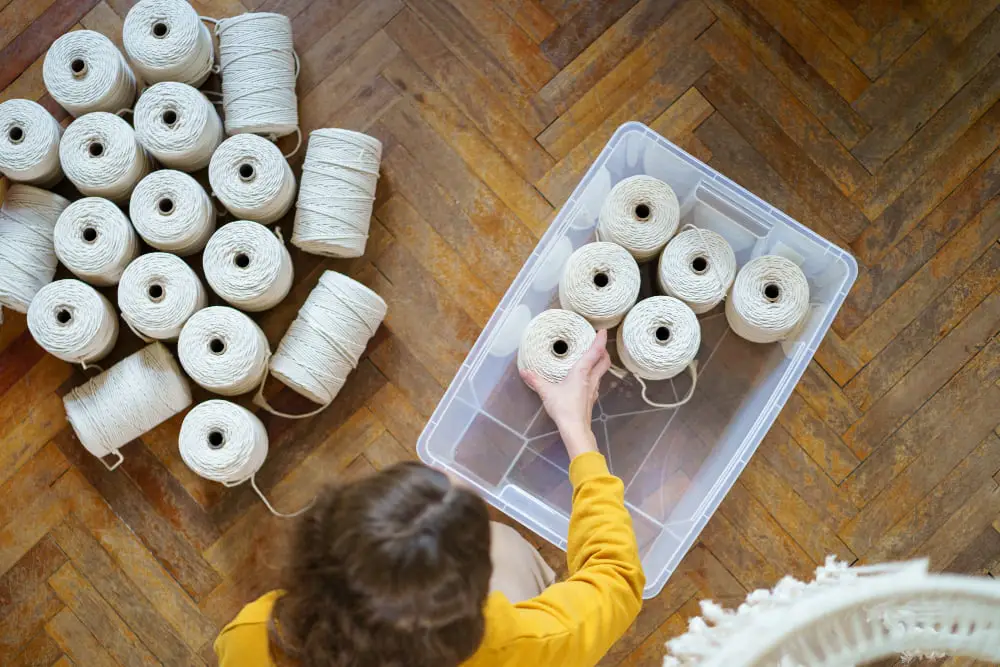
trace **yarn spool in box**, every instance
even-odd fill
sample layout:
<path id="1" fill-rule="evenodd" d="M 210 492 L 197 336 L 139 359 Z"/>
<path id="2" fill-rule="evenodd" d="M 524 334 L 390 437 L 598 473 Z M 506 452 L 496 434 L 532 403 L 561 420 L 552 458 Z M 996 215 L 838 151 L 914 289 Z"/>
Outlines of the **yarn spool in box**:
<path id="1" fill-rule="evenodd" d="M 291 258 L 281 239 L 260 224 L 249 221 L 234 221 L 217 230 L 205 248 L 203 263 L 206 279 L 213 291 L 230 304 L 245 311 L 254 312 L 266 310 L 278 304 L 288 293 L 293 283 L 293 267 Z"/>
<path id="2" fill-rule="evenodd" d="M 358 257 L 363 255 L 367 239 L 378 177 L 382 148 L 381 142 L 370 136 L 349 130 L 333 129 L 322 129 L 311 132 L 302 172 L 300 188 L 296 205 L 295 225 L 291 243 L 307 252 L 334 257 Z"/>
<path id="3" fill-rule="evenodd" d="M 800 267 L 789 259 L 775 255 L 765 255 L 753 259 L 741 268 L 735 279 L 730 296 L 726 303 L 726 315 L 729 325 L 736 334 L 747 340 L 757 343 L 770 343 L 783 340 L 794 334 L 804 322 L 810 307 L 810 295 L 808 282 Z"/>
<path id="4" fill-rule="evenodd" d="M 0 172 L 12 180 L 42 187 L 49 187 L 62 180 L 63 174 L 59 159 L 59 145 L 63 128 L 46 109 L 34 101 L 23 99 L 10 99 L 0 105 Z"/>
<path id="5" fill-rule="evenodd" d="M 713 308 L 724 299 L 736 275 L 736 261 L 733 249 L 723 237 L 715 232 L 691 226 L 682 231 L 669 242 L 660 257 L 657 276 L 660 289 L 666 294 L 684 301 L 697 314 L 705 313 Z"/>
<path id="6" fill-rule="evenodd" d="M 210 198 L 201 185 L 191 175 L 175 170 L 159 170 L 148 175 L 136 186 L 130 201 L 129 210 L 133 225 L 140 236 L 154 248 L 182 256 L 187 256 L 202 251 L 216 228 L 216 213 Z"/>
<path id="7" fill-rule="evenodd" d="M 83 116 L 72 122 L 66 130 L 60 144 L 60 158 L 65 175 L 83 195 L 104 197 L 120 204 L 127 201 L 137 183 L 155 167 L 153 159 L 137 141 L 133 129 L 125 120 L 111 113 L 95 112 Z"/>
<path id="8" fill-rule="evenodd" d="M 58 259 L 77 277 L 93 285 L 108 286 L 118 283 L 125 269 L 139 254 L 139 244 L 134 230 L 128 219 L 116 205 L 103 198 L 89 197 L 75 201 L 60 215 L 54 231 L 54 248 Z"/>
<path id="9" fill-rule="evenodd" d="M 84 447 L 112 471 L 125 460 L 118 449 L 188 407 L 192 401 L 189 385 L 170 352 L 162 344 L 154 343 L 127 357 L 85 384 L 70 391 L 63 399 L 68 421 Z M 114 454 L 118 460 L 114 465 L 108 465 L 103 457 Z"/>
<path id="10" fill-rule="evenodd" d="M 138 141 L 160 162 L 166 167 L 191 172 L 207 167 L 214 152 L 224 139 L 222 122 L 214 106 L 203 93 L 186 84 L 174 82 L 162 82 L 152 86 L 143 93 L 136 104 L 134 116 L 135 131 Z"/>
<path id="11" fill-rule="evenodd" d="M 520 371 L 531 371 L 548 382 L 562 382 L 572 367 L 592 345 L 596 335 L 594 328 L 587 320 L 577 313 L 567 310 L 551 309 L 542 312 L 529 322 L 522 336 L 518 352 L 517 364 Z"/>
<path id="12" fill-rule="evenodd" d="M 87 365 L 103 358 L 111 351 L 117 340 L 119 329 L 116 312 L 111 303 L 92 287 L 78 280 L 67 279 L 53 282 L 40 289 L 28 308 L 27 324 L 36 342 L 49 353 L 65 362 Z"/>
<path id="13" fill-rule="evenodd" d="M 129 10 L 123 25 L 123 46 L 130 61 L 141 78 L 150 84 L 166 81 L 177 81 L 197 87 L 201 85 L 209 75 L 214 64 L 214 48 L 211 33 L 188 2 L 184 0 L 141 0 Z"/>
<path id="14" fill-rule="evenodd" d="M 139 257 L 128 266 L 122 276 L 118 289 L 118 302 L 124 320 L 135 333 L 147 341 L 155 339 L 172 341 L 177 339 L 184 325 L 193 314 L 207 305 L 207 292 L 194 271 L 181 258 L 165 253 L 149 253 Z"/>
<path id="15" fill-rule="evenodd" d="M 638 298 L 641 281 L 639 267 L 627 250 L 613 243 L 595 242 L 580 247 L 568 258 L 559 287 L 559 296 L 561 308 L 581 314 L 593 327 L 606 329 L 617 326 Z"/>
<path id="16" fill-rule="evenodd" d="M 178 340 L 178 352 L 181 364 L 192 380 L 205 389 L 226 396 L 235 396 L 255 389 L 264 381 L 270 355 L 269 344 L 263 332 L 257 324 L 246 315 L 232 308 L 221 306 L 215 306 L 202 309 L 191 316 L 185 324 Z"/>
<path id="17" fill-rule="evenodd" d="M 89 30 L 79 30 L 66 33 L 57 39 L 47 51 L 43 65 L 43 79 L 46 87 L 53 99 L 75 117 L 98 111 L 114 113 L 131 107 L 136 95 L 136 79 L 129 65 L 117 47 L 105 35 Z"/>
<path id="18" fill-rule="evenodd" d="M 597 235 L 599 240 L 615 243 L 625 248 L 640 262 L 648 260 L 659 254 L 678 228 L 679 220 L 679 203 L 673 189 L 667 184 L 655 178 L 643 175 L 638 175 L 624 179 L 613 187 L 602 206 L 599 216 Z"/>
<path id="19" fill-rule="evenodd" d="M 53 234 L 58 218 L 70 202 L 57 194 L 29 185 L 11 185 L 0 208 L 0 305 L 25 314 L 32 299 L 41 287 L 52 281 L 58 262 L 54 251 Z"/>
<path id="20" fill-rule="evenodd" d="M 268 224 L 275 222 L 287 213 L 294 202 L 296 184 L 292 170 L 278 148 L 267 140 L 252 134 L 241 134 L 225 140 L 213 154 L 209 168 L 209 178 L 214 194 L 227 209 L 237 218 Z"/>

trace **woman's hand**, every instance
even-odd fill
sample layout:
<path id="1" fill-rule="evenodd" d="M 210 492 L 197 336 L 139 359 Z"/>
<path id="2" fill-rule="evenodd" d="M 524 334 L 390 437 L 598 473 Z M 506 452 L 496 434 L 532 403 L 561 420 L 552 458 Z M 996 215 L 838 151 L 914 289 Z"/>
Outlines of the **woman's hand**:
<path id="1" fill-rule="evenodd" d="M 547 412 L 557 426 L 571 459 L 585 451 L 597 451 L 596 441 L 590 426 L 593 406 L 597 399 L 600 380 L 612 363 L 606 348 L 607 332 L 601 329 L 592 345 L 571 369 L 566 378 L 558 383 L 547 382 L 530 371 L 521 372 L 521 377 L 528 386 L 538 393 Z"/>

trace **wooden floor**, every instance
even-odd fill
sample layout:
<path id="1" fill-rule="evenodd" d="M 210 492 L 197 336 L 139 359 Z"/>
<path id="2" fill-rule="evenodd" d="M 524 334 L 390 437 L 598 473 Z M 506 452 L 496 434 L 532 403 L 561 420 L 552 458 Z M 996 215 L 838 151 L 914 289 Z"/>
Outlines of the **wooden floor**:
<path id="1" fill-rule="evenodd" d="M 856 286 L 785 410 L 679 570 L 606 659 L 605 665 L 658 665 L 664 640 L 678 633 L 703 597 L 731 603 L 789 573 L 806 577 L 827 554 L 869 562 L 928 555 L 936 569 L 1000 575 L 1000 290 L 1000 0 L 313 0 L 221 0 L 194 3 L 202 15 L 219 17 L 261 8 L 292 16 L 302 68 L 297 87 L 304 131 L 332 125 L 370 132 L 385 143 L 376 213 L 366 256 L 355 261 L 331 261 L 295 252 L 296 286 L 289 300 L 258 319 L 275 345 L 323 269 L 344 270 L 375 288 L 390 305 L 385 324 L 334 406 L 310 421 L 267 419 L 272 452 L 258 479 L 279 508 L 302 505 L 325 479 L 359 475 L 413 456 L 419 433 L 505 289 L 587 167 L 619 124 L 638 119 L 857 256 L 862 267 Z M 225 489 L 194 477 L 177 455 L 178 417 L 127 447 L 124 467 L 109 474 L 81 448 L 67 425 L 60 397 L 85 378 L 34 345 L 22 316 L 7 311 L 0 338 L 0 665 L 211 665 L 213 637 L 242 604 L 274 584 L 286 524 L 272 518 L 248 488 Z M 41 83 L 42 60 L 49 43 L 69 29 L 92 28 L 119 42 L 128 0 L 0 0 L 0 98 L 36 99 L 68 123 Z M 300 410 L 304 402 L 272 386 L 278 406 Z M 130 333 L 119 342 L 115 360 L 141 345 Z M 558 550 L 544 546 L 545 557 L 564 570 Z"/>

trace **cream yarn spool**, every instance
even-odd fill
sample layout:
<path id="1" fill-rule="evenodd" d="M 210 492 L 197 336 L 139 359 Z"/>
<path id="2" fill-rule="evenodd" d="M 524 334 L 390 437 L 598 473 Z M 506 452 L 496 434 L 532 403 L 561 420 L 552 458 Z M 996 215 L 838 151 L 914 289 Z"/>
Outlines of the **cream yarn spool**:
<path id="1" fill-rule="evenodd" d="M 108 200 L 96 197 L 89 197 L 75 201 L 66 208 L 58 219 L 54 233 L 54 249 L 59 260 L 76 276 L 92 285 L 108 286 L 117 284 L 126 268 L 139 254 L 138 239 L 130 222 L 118 207 Z"/>
<path id="2" fill-rule="evenodd" d="M 569 310 L 551 309 L 542 312 L 530 321 L 522 335 L 518 353 L 517 365 L 520 371 L 531 371 L 546 381 L 557 383 L 565 379 L 571 368 L 593 344 L 596 334 L 594 327 L 582 316 Z"/>
<path id="3" fill-rule="evenodd" d="M 137 141 L 132 127 L 120 117 L 108 112 L 96 112 L 87 114 L 73 121 L 66 130 L 60 144 L 60 159 L 66 176 L 83 195 L 104 197 L 120 204 L 127 201 L 137 183 L 156 166 L 151 157 Z"/>
<path id="4" fill-rule="evenodd" d="M 670 240 L 660 257 L 657 276 L 660 291 L 683 301 L 697 314 L 705 313 L 713 308 L 724 299 L 735 277 L 737 268 L 735 254 L 729 243 L 719 234 L 710 230 L 690 226 Z"/>
<path id="5" fill-rule="evenodd" d="M 810 294 L 808 282 L 800 267 L 787 258 L 775 255 L 764 255 L 750 261 L 740 269 L 732 287 L 730 297 L 726 303 L 726 315 L 729 325 L 736 334 L 747 340 L 757 343 L 770 343 L 783 340 L 795 333 L 807 316 L 810 306 Z"/>
<path id="6" fill-rule="evenodd" d="M 141 0 L 129 10 L 123 25 L 123 46 L 130 62 L 143 80 L 151 84 L 166 81 L 176 81 L 198 87 L 207 79 L 214 64 L 214 47 L 210 31 L 201 21 L 192 6 L 184 0 Z"/>
<path id="7" fill-rule="evenodd" d="M 110 301 L 90 286 L 78 280 L 68 279 L 51 282 L 39 290 L 28 309 L 27 324 L 36 342 L 49 353 L 61 360 L 86 366 L 103 358 L 111 351 L 117 341 L 119 329 L 115 310 Z"/>
<path id="8" fill-rule="evenodd" d="M 25 314 L 32 299 L 41 287 L 52 281 L 58 262 L 55 254 L 53 240 L 54 229 L 58 218 L 70 202 L 57 194 L 30 185 L 14 184 L 9 189 L 0 209 L 0 305 Z"/>
<path id="9" fill-rule="evenodd" d="M 152 247 L 181 256 L 187 256 L 202 251 L 216 228 L 216 212 L 210 198 L 201 185 L 191 175 L 175 170 L 160 170 L 149 174 L 136 185 L 130 201 L 129 210 L 133 225 L 140 236 Z"/>
<path id="10" fill-rule="evenodd" d="M 560 306 L 564 309 L 578 313 L 588 320 L 593 327 L 600 329 L 616 327 L 628 311 L 637 302 L 641 281 L 639 268 L 634 258 L 622 247 L 612 243 L 595 242 L 579 247 L 567 260 L 559 287 Z"/>
<path id="11" fill-rule="evenodd" d="M 677 407 L 688 402 L 693 395 L 697 379 L 697 364 L 695 360 L 701 341 L 700 325 L 695 314 L 686 304 L 675 298 L 667 296 L 655 296 L 643 300 L 630 310 L 617 334 L 617 349 L 621 360 L 626 369 L 636 377 L 642 387 L 642 397 L 650 405 L 657 407 Z M 692 376 L 692 386 L 685 398 L 673 404 L 662 404 L 651 401 L 646 394 L 647 389 L 644 380 L 665 380 L 675 377 L 687 368 Z"/>
<path id="12" fill-rule="evenodd" d="M 50 187 L 60 181 L 63 175 L 59 159 L 59 145 L 63 128 L 46 109 L 34 101 L 23 99 L 10 99 L 0 104 L 0 172 L 13 181 L 26 183 L 44 187 Z"/>
<path id="13" fill-rule="evenodd" d="M 192 400 L 188 383 L 172 355 L 162 344 L 154 343 L 127 357 L 83 385 L 72 390 L 63 398 L 68 420 L 83 445 L 90 453 L 99 458 L 109 470 L 113 470 L 125 460 L 118 449 L 188 407 Z M 109 466 L 103 457 L 112 454 L 118 458 L 117 462 Z"/>
<path id="14" fill-rule="evenodd" d="M 191 172 L 207 167 L 214 152 L 224 139 L 222 122 L 214 106 L 202 92 L 184 83 L 162 82 L 154 85 L 143 92 L 135 106 L 134 121 L 137 139 L 154 157 L 166 167 Z"/>
<path id="15" fill-rule="evenodd" d="M 75 117 L 98 111 L 114 113 L 131 107 L 136 95 L 136 79 L 129 65 L 114 43 L 102 34 L 88 30 L 79 30 L 66 33 L 57 39 L 47 51 L 43 65 L 43 79 L 46 87 L 53 99 Z"/>
<path id="16" fill-rule="evenodd" d="M 669 185 L 658 179 L 643 175 L 637 175 L 625 179 L 614 186 L 605 201 L 600 212 L 597 234 L 599 240 L 613 242 L 625 248 L 640 262 L 653 258 L 660 253 L 679 226 L 679 203 L 673 190 Z"/>
<path id="17" fill-rule="evenodd" d="M 166 253 L 157 252 L 140 256 L 127 267 L 118 286 L 118 302 L 123 319 L 134 332 L 145 340 L 176 340 L 188 319 L 196 312 L 207 306 L 207 292 L 195 272 L 179 257 Z"/>
<path id="18" fill-rule="evenodd" d="M 206 279 L 213 291 L 230 304 L 245 311 L 256 312 L 272 308 L 285 298 L 291 288 L 293 280 L 293 267 L 291 257 L 280 238 L 258 223 L 249 221 L 234 221 L 220 228 L 209 240 L 203 256 L 203 265 Z"/>
<path id="19" fill-rule="evenodd" d="M 382 144 L 377 139 L 361 133 L 338 129 L 322 129 L 311 132 L 302 171 L 301 182 L 296 207 L 295 224 L 291 243 L 307 252 L 334 257 L 358 257 L 363 255 L 367 239 L 381 160 Z"/>
<path id="20" fill-rule="evenodd" d="M 270 351 L 268 341 L 259 326 L 246 315 L 232 308 L 221 306 L 214 306 L 200 310 L 191 316 L 185 324 L 178 340 L 178 352 L 181 364 L 192 380 L 207 390 L 226 396 L 233 396 L 245 393 L 258 387 L 265 379 Z"/>
<path id="21" fill-rule="evenodd" d="M 294 202 L 296 184 L 292 170 L 278 148 L 267 140 L 252 134 L 241 134 L 229 138 L 222 143 L 212 156 L 209 168 L 209 179 L 215 195 L 226 208 L 237 218 L 268 224 L 275 222 L 287 213 Z"/>

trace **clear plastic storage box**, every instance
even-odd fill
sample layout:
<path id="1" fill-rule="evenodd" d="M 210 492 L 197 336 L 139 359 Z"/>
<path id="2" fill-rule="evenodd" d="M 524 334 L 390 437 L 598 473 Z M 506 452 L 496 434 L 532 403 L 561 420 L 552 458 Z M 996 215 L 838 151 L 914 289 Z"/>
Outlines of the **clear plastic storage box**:
<path id="1" fill-rule="evenodd" d="M 698 386 L 691 402 L 677 409 L 653 409 L 642 400 L 636 380 L 605 375 L 593 417 L 593 430 L 612 471 L 624 481 L 626 503 L 634 522 L 647 582 L 645 598 L 657 595 L 749 460 L 798 381 L 857 276 L 857 264 L 849 254 L 772 207 L 641 124 L 629 122 L 619 128 L 575 190 L 512 284 L 448 389 L 419 440 L 418 451 L 424 462 L 449 470 L 476 487 L 491 504 L 559 547 L 565 549 L 571 503 L 567 456 L 554 425 L 541 408 L 540 400 L 519 378 L 515 359 L 522 331 L 534 315 L 558 304 L 558 284 L 564 263 L 575 248 L 594 240 L 600 206 L 614 184 L 631 175 L 648 174 L 671 184 L 681 204 L 681 222 L 717 231 L 733 246 L 739 266 L 762 254 L 782 254 L 799 264 L 810 282 L 812 308 L 808 321 L 795 339 L 763 346 L 742 340 L 729 330 L 722 306 L 699 317 L 702 327 Z M 650 399 L 660 402 L 676 401 L 688 391 L 690 380 L 685 372 L 672 380 L 648 383 Z M 656 261 L 643 265 L 643 297 L 653 294 Z M 609 335 L 610 347 L 614 359 L 614 335 Z"/>

